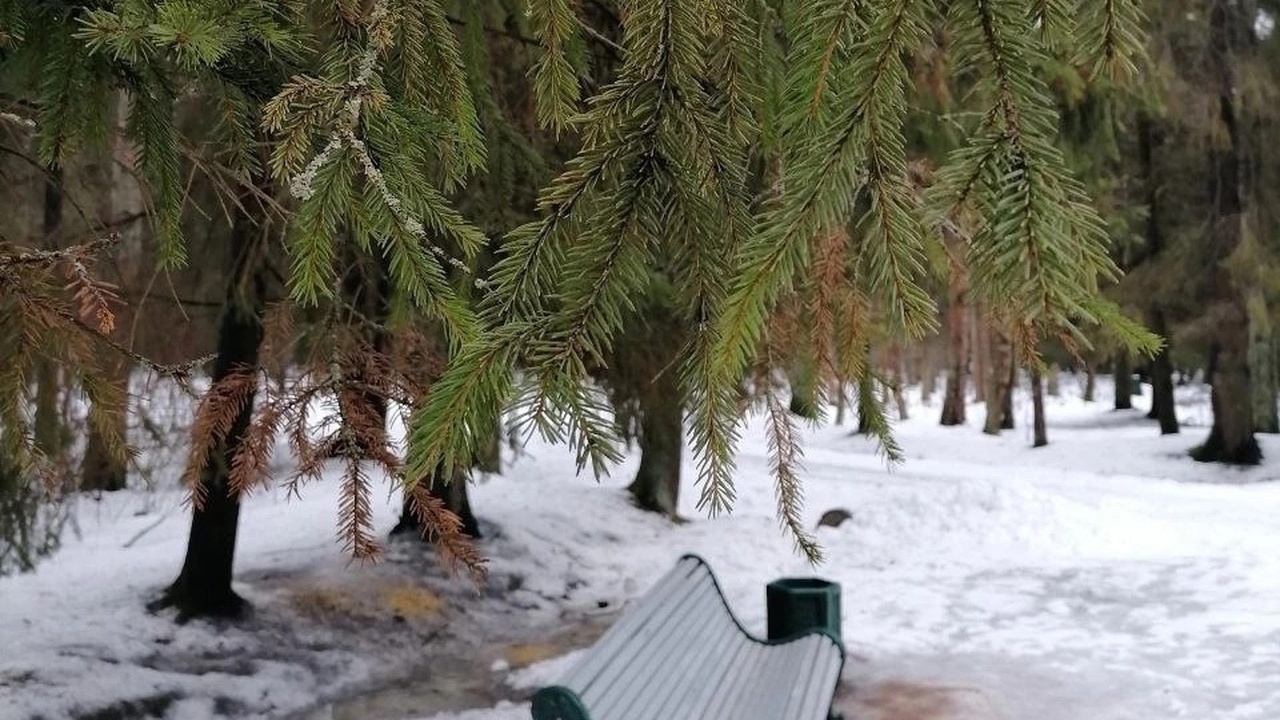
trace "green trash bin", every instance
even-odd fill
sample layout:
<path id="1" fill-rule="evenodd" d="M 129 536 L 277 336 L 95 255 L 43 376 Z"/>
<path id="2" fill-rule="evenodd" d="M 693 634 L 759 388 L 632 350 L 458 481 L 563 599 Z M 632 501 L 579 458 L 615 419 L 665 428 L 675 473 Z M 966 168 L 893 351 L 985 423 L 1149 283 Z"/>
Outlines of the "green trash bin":
<path id="1" fill-rule="evenodd" d="M 837 583 L 819 578 L 781 578 L 766 585 L 767 636 L 769 640 L 782 640 L 816 628 L 826 630 L 842 642 L 841 625 L 840 587 Z"/>

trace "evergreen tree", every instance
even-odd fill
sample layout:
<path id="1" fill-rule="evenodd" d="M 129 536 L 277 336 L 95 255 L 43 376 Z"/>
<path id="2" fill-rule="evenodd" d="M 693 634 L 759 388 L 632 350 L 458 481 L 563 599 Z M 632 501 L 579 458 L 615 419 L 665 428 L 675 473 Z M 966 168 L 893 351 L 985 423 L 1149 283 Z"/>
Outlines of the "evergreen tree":
<path id="1" fill-rule="evenodd" d="M 783 359 L 762 357 L 770 311 L 792 290 L 810 283 L 815 244 L 850 222 L 862 230 L 848 245 L 849 289 L 882 302 L 887 327 L 916 336 L 932 328 L 934 307 L 921 285 L 927 246 L 939 242 L 933 229 L 962 207 L 981 219 L 967 247 L 975 295 L 1007 307 L 1015 344 L 1031 357 L 1039 338 L 1055 334 L 1084 345 L 1081 324 L 1100 321 L 1118 330 L 1130 344 L 1151 349 L 1154 341 L 1097 296 L 1099 278 L 1114 276 L 1103 225 L 1054 144 L 1057 117 L 1040 70 L 1050 46 L 1077 47 L 1081 63 L 1112 73 L 1128 72 L 1140 47 L 1135 3 L 948 3 L 944 22 L 956 68 L 973 77 L 977 122 L 942 169 L 922 208 L 907 180 L 903 125 L 909 87 L 903 51 L 931 41 L 935 6 L 906 0 L 866 3 L 827 1 L 800 8 L 701 0 L 629 3 L 623 25 L 624 60 L 616 78 L 575 112 L 578 83 L 562 59 L 564 40 L 578 25 L 573 5 L 562 0 L 533 2 L 547 59 L 541 67 L 545 121 L 580 131 L 584 147 L 540 197 L 541 219 L 509 234 L 483 315 L 487 330 L 465 343 L 411 429 L 411 476 L 439 463 L 458 464 L 501 406 L 512 405 L 523 423 L 573 447 L 580 463 L 601 472 L 619 456 L 604 397 L 589 383 L 588 366 L 603 362 L 616 342 L 631 298 L 645 293 L 656 259 L 672 259 L 680 309 L 693 330 L 679 362 L 702 487 L 700 507 L 718 513 L 732 506 L 732 456 L 739 420 L 738 385 L 757 360 L 778 367 Z M 768 413 L 781 519 L 812 558 L 819 552 L 800 524 L 794 429 L 784 409 Z M 778 142 L 777 171 L 760 194 L 747 193 L 751 148 Z M 780 22 L 788 43 L 782 71 L 761 61 L 760 26 Z M 846 361 L 861 352 L 862 340 L 839 349 Z M 518 365 L 532 369 L 517 387 L 510 370 Z M 860 197 L 868 209 L 865 218 L 850 217 Z"/>

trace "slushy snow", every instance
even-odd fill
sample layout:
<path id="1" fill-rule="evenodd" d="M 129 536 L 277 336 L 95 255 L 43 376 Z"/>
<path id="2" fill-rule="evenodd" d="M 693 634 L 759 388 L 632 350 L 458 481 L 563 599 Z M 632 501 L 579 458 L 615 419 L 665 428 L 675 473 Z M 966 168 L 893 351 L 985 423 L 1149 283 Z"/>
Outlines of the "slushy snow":
<path id="1" fill-rule="evenodd" d="M 732 515 L 710 519 L 695 510 L 694 466 L 687 464 L 681 511 L 690 521 L 679 525 L 632 508 L 624 489 L 637 464 L 634 455 L 601 483 L 575 474 L 568 450 L 531 442 L 503 473 L 473 486 L 473 505 L 492 532 L 483 547 L 490 558 L 490 590 L 464 611 L 474 621 L 535 627 L 621 605 L 645 591 L 685 551 L 707 558 L 744 625 L 764 634 L 764 584 L 781 576 L 816 574 L 841 583 L 847 684 L 910 683 L 967 689 L 983 697 L 984 717 L 1026 720 L 1275 720 L 1280 717 L 1280 506 L 1280 437 L 1258 436 L 1268 459 L 1261 467 L 1241 470 L 1192 463 L 1185 452 L 1208 433 L 1205 389 L 1179 388 L 1183 434 L 1163 437 L 1141 411 L 1111 411 L 1109 402 L 1084 403 L 1066 381 L 1064 397 L 1048 401 L 1050 447 L 1030 449 L 1030 403 L 1021 397 L 1015 410 L 1019 429 L 994 438 L 979 433 L 982 406 L 971 406 L 969 427 L 938 427 L 938 408 L 913 402 L 911 419 L 896 426 L 908 460 L 889 470 L 869 441 L 832 426 L 804 430 L 805 516 L 811 524 L 826 510 L 845 507 L 853 517 L 841 526 L 817 531 L 827 557 L 817 569 L 807 565 L 778 527 L 761 422 L 747 427 L 737 461 L 737 504 Z M 283 717 L 374 684 L 408 657 L 430 657 L 430 642 L 387 645 L 391 626 L 370 625 L 368 640 L 348 646 L 325 644 L 322 630 L 300 624 L 271 578 L 304 570 L 323 583 L 370 586 L 383 570 L 346 564 L 334 539 L 338 483 L 329 477 L 290 502 L 281 491 L 249 497 L 241 521 L 237 587 L 258 609 L 248 629 L 198 622 L 183 626 L 145 612 L 142 603 L 173 579 L 180 565 L 189 520 L 177 491 L 81 498 L 75 511 L 79 533 L 33 574 L 0 579 L 0 719 L 70 718 L 130 698 L 168 697 L 157 715 L 172 718 Z M 554 681 L 575 655 L 514 669 L 501 662 L 494 668 L 516 695 Z M 510 720 L 529 717 L 527 703 L 506 701 L 437 719 Z M 254 641 L 254 631 L 285 637 L 298 627 L 313 651 L 301 658 Z M 390 529 L 398 512 L 397 498 L 380 496 L 375 510 L 379 529 Z"/>

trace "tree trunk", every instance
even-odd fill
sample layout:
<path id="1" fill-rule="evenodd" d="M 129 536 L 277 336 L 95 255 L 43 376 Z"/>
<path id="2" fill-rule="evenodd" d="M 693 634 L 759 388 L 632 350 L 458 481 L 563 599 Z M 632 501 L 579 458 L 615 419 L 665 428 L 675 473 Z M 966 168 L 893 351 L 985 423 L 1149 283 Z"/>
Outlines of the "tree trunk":
<path id="1" fill-rule="evenodd" d="M 638 444 L 641 452 L 640 465 L 635 478 L 628 488 L 636 505 L 646 510 L 661 513 L 673 519 L 677 518 L 683 441 L 683 425 L 682 420 L 683 400 L 677 372 L 664 366 L 654 380 L 652 392 L 646 393 L 642 403 L 641 431 Z"/>
<path id="2" fill-rule="evenodd" d="M 247 401 L 234 419 L 227 437 L 214 448 L 200 478 L 207 497 L 202 506 L 194 510 L 184 564 L 178 577 L 161 598 L 148 607 L 153 610 L 171 606 L 177 608 L 179 623 L 198 616 L 238 617 L 247 604 L 231 587 L 240 504 L 238 496 L 230 492 L 229 467 L 251 422 L 256 392 L 251 391 Z M 261 239 L 267 236 L 261 217 L 251 217 L 246 210 L 238 210 L 234 220 L 230 240 L 233 264 L 227 280 L 212 380 L 215 384 L 239 372 L 253 369 L 258 365 L 263 333 L 263 318 L 268 274 Z M 255 207 L 257 200 L 247 191 L 240 199 L 239 208 Z"/>
<path id="3" fill-rule="evenodd" d="M 859 411 L 858 416 L 858 422 L 853 434 L 858 435 L 865 435 L 869 434 L 871 429 L 870 424 L 870 419 L 866 413 Z"/>
<path id="4" fill-rule="evenodd" d="M 1155 257 L 1163 251 L 1165 240 L 1162 224 L 1161 181 L 1156 161 L 1157 151 L 1164 145 L 1164 129 L 1153 116 L 1144 112 L 1139 114 L 1137 124 L 1140 158 L 1147 186 L 1146 191 L 1148 210 L 1145 226 L 1145 238 L 1149 257 Z M 1152 397 L 1148 417 L 1158 420 L 1162 435 L 1179 433 L 1173 389 L 1173 372 L 1167 319 L 1162 309 L 1155 307 L 1150 312 L 1151 330 L 1165 339 L 1151 363 L 1151 377 Z"/>
<path id="5" fill-rule="evenodd" d="M 1214 318 L 1209 363 L 1213 379 L 1211 397 L 1214 424 L 1205 443 L 1191 451 L 1195 460 L 1242 464 L 1257 464 L 1261 459 L 1261 451 L 1254 435 L 1253 393 L 1249 375 L 1249 319 L 1245 298 L 1249 288 L 1239 287 L 1244 279 L 1231 272 L 1226 260 L 1236 255 L 1243 237 L 1246 205 L 1251 191 L 1243 186 L 1248 175 L 1244 170 L 1253 160 L 1246 149 L 1238 115 L 1239 89 L 1236 85 L 1233 59 L 1234 39 L 1242 26 L 1247 28 L 1253 18 L 1242 18 L 1240 6 L 1227 0 L 1213 0 L 1209 14 L 1210 28 L 1208 70 L 1217 81 L 1218 114 L 1229 141 L 1225 147 L 1212 149 L 1209 175 L 1211 195 L 1215 200 L 1205 249 L 1211 251 L 1212 262 L 1206 311 Z"/>
<path id="6" fill-rule="evenodd" d="M 1277 413 L 1277 382 L 1275 356 L 1276 345 L 1271 326 L 1269 312 L 1262 291 L 1252 290 L 1247 301 L 1250 339 L 1248 358 L 1249 377 L 1252 384 L 1254 424 L 1254 431 L 1271 434 L 1280 433 L 1280 417 Z"/>
<path id="7" fill-rule="evenodd" d="M 835 426 L 840 426 L 844 424 L 848 405 L 848 401 L 843 382 L 836 382 L 837 392 L 835 393 L 836 405 L 836 414 L 834 422 Z"/>
<path id="8" fill-rule="evenodd" d="M 59 396 L 62 390 L 58 368 L 52 359 L 43 357 L 36 361 L 34 375 L 36 393 L 33 423 L 33 442 L 47 457 L 60 456 L 70 443 L 70 436 L 59 412 Z M 63 208 L 62 174 L 60 169 L 49 169 L 44 183 L 42 231 L 45 249 L 55 249 L 58 234 L 61 228 Z"/>
<path id="9" fill-rule="evenodd" d="M 390 316 L 391 290 L 391 272 L 388 259 L 379 254 L 372 257 L 358 249 L 354 232 L 348 227 L 341 232 L 341 264 L 345 269 L 342 276 L 341 297 L 344 304 L 339 314 L 348 331 L 354 336 L 356 357 L 350 359 L 342 370 L 342 375 L 353 381 L 355 386 L 343 386 L 338 390 L 342 407 L 365 408 L 371 417 L 377 418 L 377 425 L 333 445 L 333 456 L 364 458 L 371 456 L 373 448 L 386 444 L 387 399 L 380 393 L 371 389 L 380 385 L 377 379 L 366 375 L 366 365 L 359 360 L 366 353 L 385 356 L 390 346 L 390 334 L 386 325 Z"/>
<path id="10" fill-rule="evenodd" d="M 1211 403 L 1214 419 L 1210 434 L 1205 443 L 1193 449 L 1190 454 L 1196 461 L 1251 465 L 1260 463 L 1262 457 L 1260 448 L 1253 434 L 1253 414 L 1246 362 L 1247 344 L 1244 340 L 1247 329 L 1243 316 L 1230 324 L 1240 332 L 1240 339 L 1232 345 L 1214 345 L 1210 351 L 1210 363 L 1214 380 L 1211 390 Z"/>
<path id="11" fill-rule="evenodd" d="M 904 386 L 906 382 L 905 364 L 901 345 L 895 342 L 890 348 L 888 353 L 889 373 L 889 384 L 888 389 L 891 395 L 898 413 L 899 420 L 904 421 L 909 420 L 909 411 L 904 392 Z"/>
<path id="12" fill-rule="evenodd" d="M 791 394 L 789 408 L 790 412 L 800 417 L 812 420 L 819 418 L 818 395 L 816 385 L 816 378 L 812 368 L 806 366 L 792 369 L 789 379 Z"/>
<path id="13" fill-rule="evenodd" d="M 1169 345 L 1167 339 L 1151 362 L 1151 378 L 1152 392 L 1151 409 L 1148 417 L 1158 420 L 1162 435 L 1179 433 L 1179 429 L 1174 398 L 1173 371 Z M 1163 311 L 1155 310 L 1152 314 L 1151 330 L 1165 338 L 1169 332 Z"/>
<path id="14" fill-rule="evenodd" d="M 986 378 L 986 416 L 983 428 L 984 434 L 997 435 L 1005 424 L 1006 404 L 1007 400 L 1006 395 L 1011 389 L 1010 385 L 1011 347 L 1006 337 L 998 329 L 990 328 L 988 335 L 991 341 L 990 361 L 990 369 Z"/>
<path id="15" fill-rule="evenodd" d="M 1133 386 L 1131 362 L 1128 353 L 1122 351 L 1114 358 L 1114 410 L 1128 410 L 1133 408 L 1132 399 L 1132 392 Z"/>
<path id="16" fill-rule="evenodd" d="M 967 318 L 969 311 L 964 301 L 965 293 L 952 291 L 947 313 L 948 331 L 947 366 L 940 423 L 944 426 L 963 425 L 966 421 L 966 401 L 967 369 L 969 358 L 968 327 Z"/>
<path id="17" fill-rule="evenodd" d="M 1059 397 L 1061 393 L 1060 384 L 1060 370 L 1056 363 L 1051 363 L 1048 368 L 1048 372 L 1046 380 L 1047 387 L 1046 392 L 1049 397 Z"/>
<path id="18" fill-rule="evenodd" d="M 1094 402 L 1096 398 L 1096 373 L 1092 365 L 1086 365 L 1086 382 L 1083 391 L 1083 402 Z"/>
<path id="19" fill-rule="evenodd" d="M 1033 412 L 1033 447 L 1042 447 L 1048 444 L 1046 425 L 1044 401 L 1044 392 L 1041 374 L 1038 368 L 1033 366 L 1030 370 L 1030 381 L 1032 394 Z"/>
<path id="20" fill-rule="evenodd" d="M 439 472 L 432 476 L 428 489 L 429 494 L 443 503 L 445 508 L 456 515 L 462 522 L 464 534 L 473 539 L 478 539 L 482 537 L 478 522 L 470 506 L 468 488 L 469 482 L 465 471 L 454 472 L 452 479 L 446 482 Z M 423 525 L 412 509 L 411 501 L 407 498 L 403 502 L 401 516 L 390 534 L 397 535 L 412 532 L 425 541 L 433 540 L 427 534 Z"/>
<path id="21" fill-rule="evenodd" d="M 42 357 L 35 362 L 34 381 L 36 391 L 33 424 L 33 441 L 36 447 L 48 457 L 56 457 L 62 454 L 70 443 L 70 434 L 59 412 L 59 396 L 62 390 L 61 376 L 56 365 L 51 360 Z"/>
<path id="22" fill-rule="evenodd" d="M 991 339 L 980 310 L 976 306 L 971 308 L 969 325 L 971 330 L 970 335 L 971 346 L 974 350 L 974 376 L 976 380 L 974 384 L 974 401 L 984 403 L 988 402 L 988 393 L 990 389 Z"/>
<path id="23" fill-rule="evenodd" d="M 937 390 L 938 369 L 936 363 L 937 350 L 932 342 L 924 341 L 919 344 L 920 360 L 920 369 L 921 399 L 923 405 L 930 405 L 933 397 Z"/>
<path id="24" fill-rule="evenodd" d="M 477 449 L 477 454 L 473 467 L 483 473 L 498 474 L 502 472 L 502 455 L 501 450 L 502 442 L 502 426 L 500 421 L 495 423 L 493 430 L 486 439 L 484 444 Z"/>
<path id="25" fill-rule="evenodd" d="M 1013 360 L 1011 351 L 1009 361 L 1009 372 L 1006 385 L 1002 390 L 1001 399 L 1002 416 L 1000 430 L 1011 430 L 1015 428 L 1013 408 L 1012 404 L 1014 392 L 1017 387 L 1017 365 Z"/>

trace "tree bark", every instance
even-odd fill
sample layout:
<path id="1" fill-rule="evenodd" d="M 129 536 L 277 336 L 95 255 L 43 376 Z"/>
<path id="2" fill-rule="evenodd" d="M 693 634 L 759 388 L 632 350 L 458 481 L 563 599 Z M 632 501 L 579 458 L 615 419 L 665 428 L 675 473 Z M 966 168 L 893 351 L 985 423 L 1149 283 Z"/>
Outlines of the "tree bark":
<path id="1" fill-rule="evenodd" d="M 1086 365 L 1086 380 L 1083 392 L 1083 402 L 1094 402 L 1096 398 L 1096 373 L 1092 365 Z"/>
<path id="2" fill-rule="evenodd" d="M 1148 417 L 1158 420 L 1162 435 L 1179 433 L 1179 425 L 1176 415 L 1176 407 L 1174 399 L 1173 370 L 1169 345 L 1167 339 L 1151 363 L 1151 376 L 1152 394 L 1151 407 Z M 1168 333 L 1167 322 L 1162 311 L 1156 310 L 1152 312 L 1151 330 L 1165 338 Z"/>
<path id="3" fill-rule="evenodd" d="M 232 588 L 233 561 L 238 529 L 240 501 L 230 490 L 229 468 L 252 419 L 255 392 L 251 391 L 248 400 L 236 417 L 226 438 L 214 448 L 200 478 L 207 500 L 194 510 L 184 564 L 178 577 L 159 599 L 148 606 L 152 611 L 171 606 L 177 608 L 179 623 L 200 616 L 239 617 L 248 605 Z M 268 275 L 261 239 L 266 236 L 262 218 L 250 216 L 247 210 L 239 209 L 234 220 L 230 240 L 233 265 L 228 275 L 212 378 L 215 384 L 236 373 L 256 368 L 264 332 L 263 321 Z M 239 208 L 256 207 L 257 200 L 247 191 L 240 199 Z"/>
<path id="4" fill-rule="evenodd" d="M 653 391 L 645 394 L 642 403 L 641 431 L 638 444 L 641 452 L 640 465 L 635 478 L 628 488 L 636 505 L 643 509 L 663 514 L 673 519 L 677 519 L 683 442 L 683 425 L 682 421 L 683 399 L 677 374 L 671 367 L 661 369 L 653 382 Z"/>
<path id="5" fill-rule="evenodd" d="M 957 270 L 953 267 L 947 314 L 948 341 L 947 346 L 947 368 L 940 422 L 944 426 L 963 425 L 966 421 L 966 386 L 970 351 L 968 318 L 970 313 L 967 301 L 967 291 L 960 279 L 956 277 Z"/>
<path id="6" fill-rule="evenodd" d="M 1131 362 L 1128 353 L 1122 351 L 1116 355 L 1113 366 L 1114 382 L 1114 410 L 1128 410 L 1133 408 L 1132 399 L 1132 392 L 1133 386 Z"/>
<path id="7" fill-rule="evenodd" d="M 984 403 L 988 402 L 988 392 L 990 388 L 989 376 L 991 361 L 991 339 L 981 311 L 974 305 L 971 309 L 969 322 L 971 347 L 973 348 L 974 374 L 975 380 L 974 385 L 974 401 Z"/>
<path id="8" fill-rule="evenodd" d="M 1245 207 L 1250 192 L 1244 185 L 1247 174 L 1244 170 L 1251 160 L 1245 148 L 1236 105 L 1239 96 L 1232 59 L 1234 41 L 1239 29 L 1253 20 L 1241 18 L 1239 6 L 1226 0 L 1213 0 L 1209 13 L 1208 71 L 1217 79 L 1218 114 L 1229 141 L 1225 147 L 1211 150 L 1210 193 L 1215 200 L 1206 247 L 1212 254 L 1207 311 L 1213 317 L 1209 364 L 1213 379 L 1211 397 L 1213 425 L 1205 443 L 1190 452 L 1195 460 L 1237 464 L 1257 464 L 1263 456 L 1254 435 L 1253 395 L 1249 374 L 1249 325 L 1244 293 L 1226 261 L 1236 253 L 1242 241 Z"/>
<path id="9" fill-rule="evenodd" d="M 888 388 L 897 409 L 899 420 L 905 421 L 909 419 L 909 409 L 905 398 L 904 387 L 906 380 L 905 364 L 901 345 L 895 342 L 888 350 L 889 377 L 889 384 Z"/>
<path id="10" fill-rule="evenodd" d="M 1061 393 L 1060 386 L 1060 370 L 1056 363 L 1049 364 L 1046 382 L 1047 387 L 1046 392 L 1049 397 L 1059 397 Z"/>
<path id="11" fill-rule="evenodd" d="M 1139 114 L 1137 124 L 1140 158 L 1147 187 L 1146 191 L 1148 210 L 1145 228 L 1146 249 L 1150 257 L 1155 257 L 1163 251 L 1165 240 L 1162 225 L 1161 181 L 1156 160 L 1157 152 L 1164 145 L 1164 130 L 1153 116 L 1144 112 Z M 1173 375 L 1168 324 L 1164 311 L 1157 306 L 1150 310 L 1151 330 L 1165 339 L 1150 365 L 1152 394 L 1148 418 L 1158 420 L 1162 435 L 1179 433 L 1173 389 Z"/>
<path id="12" fill-rule="evenodd" d="M 1280 417 L 1277 413 L 1276 344 L 1272 330 L 1269 311 L 1262 292 L 1255 289 L 1251 291 L 1247 300 L 1249 333 L 1250 339 L 1248 357 L 1249 376 L 1252 385 L 1254 425 L 1255 432 L 1272 434 L 1280 433 Z"/>
<path id="13" fill-rule="evenodd" d="M 1211 403 L 1214 419 L 1210 434 L 1205 443 L 1193 449 L 1190 454 L 1196 461 L 1251 465 L 1258 464 L 1262 458 L 1261 450 L 1253 434 L 1253 414 L 1246 362 L 1246 342 L 1238 341 L 1230 344 L 1215 344 L 1210 351 L 1210 363 L 1214 379 L 1211 391 Z M 1230 322 L 1230 326 L 1239 331 L 1242 339 L 1247 331 L 1243 316 Z"/>
<path id="14" fill-rule="evenodd" d="M 33 442 L 47 457 L 56 457 L 62 454 L 70 443 L 70 435 L 59 413 L 59 396 L 62 390 L 61 376 L 53 359 L 42 357 L 36 361 L 34 375 L 36 393 L 33 423 Z M 45 249 L 55 249 L 56 239 L 61 227 L 63 210 L 62 172 L 59 168 L 48 169 L 44 185 L 42 231 Z"/>
<path id="15" fill-rule="evenodd" d="M 997 435 L 1005 424 L 1007 395 L 1010 390 L 1010 368 L 1012 364 L 1012 349 L 1006 337 L 998 329 L 990 328 L 988 335 L 991 341 L 990 361 L 990 369 L 986 378 L 986 414 L 983 430 L 984 434 Z"/>
<path id="16" fill-rule="evenodd" d="M 1044 401 L 1044 391 L 1041 374 L 1038 368 L 1033 366 L 1030 370 L 1030 381 L 1032 394 L 1033 412 L 1033 447 L 1042 447 L 1048 444 L 1046 425 Z"/>
<path id="17" fill-rule="evenodd" d="M 933 342 L 924 341 L 919 343 L 919 372 L 921 388 L 921 399 L 923 405 L 930 405 L 933 397 L 937 390 L 938 369 L 935 364 L 937 353 Z"/>
<path id="18" fill-rule="evenodd" d="M 1015 428 L 1014 416 L 1012 403 L 1014 392 L 1017 386 L 1017 365 L 1013 360 L 1012 352 L 1010 352 L 1009 363 L 1009 370 L 1007 382 L 1001 393 L 1001 407 L 1002 413 L 1000 430 L 1011 430 Z"/>

